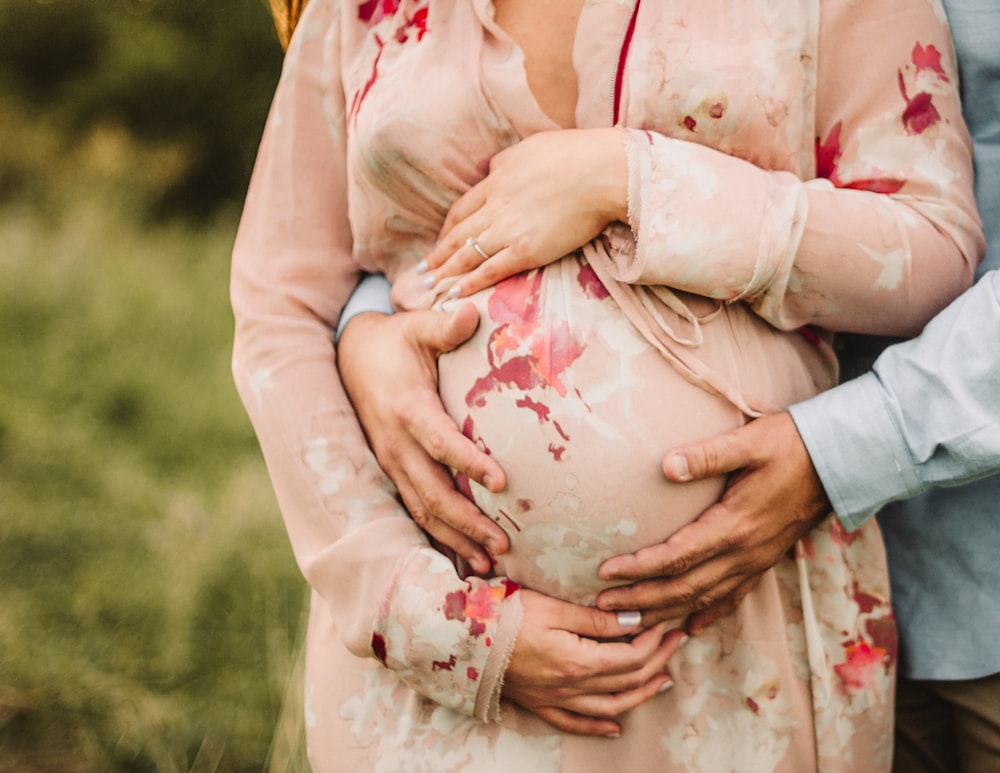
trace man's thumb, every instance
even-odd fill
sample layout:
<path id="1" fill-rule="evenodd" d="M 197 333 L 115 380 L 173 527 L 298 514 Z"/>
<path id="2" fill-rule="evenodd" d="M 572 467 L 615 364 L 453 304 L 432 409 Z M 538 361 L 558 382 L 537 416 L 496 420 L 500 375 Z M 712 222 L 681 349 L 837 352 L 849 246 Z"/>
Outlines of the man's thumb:
<path id="1" fill-rule="evenodd" d="M 453 311 L 437 315 L 443 318 L 436 347 L 439 353 L 450 351 L 469 340 L 477 329 L 480 319 L 477 307 L 473 303 L 465 302 Z"/>
<path id="2" fill-rule="evenodd" d="M 732 472 L 746 466 L 751 460 L 739 452 L 739 446 L 734 436 L 735 431 L 701 442 L 685 445 L 667 452 L 662 463 L 663 472 L 670 481 L 681 483 L 703 479 Z"/>

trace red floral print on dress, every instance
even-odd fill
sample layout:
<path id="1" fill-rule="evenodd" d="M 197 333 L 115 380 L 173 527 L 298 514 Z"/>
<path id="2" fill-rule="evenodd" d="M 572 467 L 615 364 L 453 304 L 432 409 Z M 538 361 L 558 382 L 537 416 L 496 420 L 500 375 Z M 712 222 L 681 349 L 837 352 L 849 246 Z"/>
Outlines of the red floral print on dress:
<path id="1" fill-rule="evenodd" d="M 828 179 L 838 188 L 870 191 L 877 193 L 889 194 L 898 192 L 903 186 L 903 180 L 888 177 L 874 176 L 845 180 L 841 178 L 839 170 L 839 163 L 842 153 L 840 142 L 840 136 L 842 128 L 842 122 L 837 122 L 828 133 L 826 139 L 821 141 L 818 136 L 815 141 L 816 167 L 817 177 Z"/>
<path id="2" fill-rule="evenodd" d="M 834 670 L 841 679 L 847 692 L 852 692 L 869 688 L 874 688 L 881 671 L 885 669 L 888 661 L 887 654 L 882 648 L 872 646 L 864 640 L 856 643 L 845 644 L 846 662 L 834 666 Z"/>
<path id="3" fill-rule="evenodd" d="M 488 304 L 488 312 L 491 319 L 497 323 L 520 324 L 537 323 L 539 313 L 539 293 L 542 281 L 542 274 L 539 270 L 513 276 L 497 284 Z"/>
<path id="4" fill-rule="evenodd" d="M 932 94 L 925 90 L 921 90 L 911 97 L 908 93 L 903 71 L 901 69 L 898 74 L 899 89 L 906 104 L 902 118 L 907 133 L 913 135 L 922 133 L 942 120 L 939 113 L 933 102 Z M 940 80 L 946 83 L 950 81 L 941 64 L 941 54 L 934 45 L 924 46 L 917 42 L 911 52 L 911 59 L 917 75 L 929 70 Z"/>
<path id="5" fill-rule="evenodd" d="M 432 661 L 432 670 L 435 671 L 441 670 L 448 671 L 452 671 L 457 662 L 457 657 L 453 652 L 450 656 L 448 661 Z"/>
<path id="6" fill-rule="evenodd" d="M 488 317 L 499 325 L 492 332 L 488 348 L 489 373 L 477 380 L 466 396 L 466 405 L 484 405 L 487 393 L 511 387 L 526 391 L 539 387 L 555 387 L 560 394 L 565 394 L 565 387 L 558 382 L 558 376 L 584 350 L 571 344 L 568 327 L 550 329 L 539 321 L 540 301 L 539 296 L 543 274 L 539 270 L 518 275 L 498 283 L 488 303 Z M 523 352 L 509 357 L 508 353 Z"/>
<path id="7" fill-rule="evenodd" d="M 601 281 L 591 266 L 585 262 L 581 262 L 580 270 L 577 276 L 577 280 L 587 297 L 599 300 L 609 296 L 609 292 Z"/>
<path id="8" fill-rule="evenodd" d="M 509 278 L 497 284 L 488 302 L 487 315 L 497 325 L 491 333 L 487 349 L 489 372 L 475 380 L 465 399 L 468 406 L 484 407 L 488 394 L 511 388 L 525 392 L 538 388 L 552 389 L 563 398 L 569 391 L 559 378 L 585 350 L 586 344 L 578 341 L 567 321 L 550 322 L 540 319 L 542 272 L 537 270 Z M 583 263 L 576 279 L 589 297 L 599 299 L 607 296 L 607 291 L 587 264 Z M 544 404 L 525 396 L 516 401 L 515 406 L 534 412 L 541 423 L 550 421 L 550 409 Z M 471 415 L 463 421 L 463 434 L 479 443 Z M 566 447 L 552 442 L 547 449 L 557 462 L 564 458 Z M 569 435 L 555 422 L 556 430 L 564 441 L 569 442 Z"/>
<path id="9" fill-rule="evenodd" d="M 372 649 L 377 658 L 385 665 L 387 661 L 387 654 L 386 643 L 383 636 L 376 632 L 372 636 Z"/>
<path id="10" fill-rule="evenodd" d="M 914 135 L 922 133 L 940 121 L 940 115 L 933 103 L 931 94 L 924 91 L 919 92 L 910 98 L 908 94 L 903 74 L 900 70 L 898 77 L 900 91 L 906 104 L 902 117 L 903 124 L 908 134 Z"/>
<path id="11" fill-rule="evenodd" d="M 924 69 L 928 69 L 934 71 L 945 83 L 950 81 L 941 64 L 941 52 L 932 44 L 925 47 L 918 43 L 914 47 L 911 57 L 913 63 L 916 67 L 918 73 Z"/>
<path id="12" fill-rule="evenodd" d="M 518 584 L 508 580 L 497 586 L 491 586 L 480 582 L 476 588 L 468 591 L 456 591 L 448 594 L 445 599 L 444 614 L 447 619 L 468 622 L 470 635 L 475 638 L 483 634 L 487 628 L 487 623 L 497 617 L 499 604 L 519 589 Z"/>
<path id="13" fill-rule="evenodd" d="M 377 24 L 387 17 L 395 14 L 400 4 L 400 0 L 366 0 L 366 2 L 361 3 L 358 9 L 358 15 L 361 20 L 371 24 Z"/>
<path id="14" fill-rule="evenodd" d="M 427 6 L 417 10 L 413 17 L 406 20 L 396 31 L 396 40 L 400 43 L 405 43 L 409 38 L 408 30 L 415 29 L 417 33 L 417 41 L 420 42 L 428 30 L 427 26 L 428 10 Z"/>
<path id="15" fill-rule="evenodd" d="M 380 35 L 375 34 L 374 38 L 377 48 L 370 75 L 362 87 L 353 96 L 349 113 L 350 119 L 353 123 L 365 99 L 378 79 L 378 69 L 386 44 Z M 359 6 L 358 13 L 360 19 L 374 26 L 385 19 L 395 15 L 400 5 L 400 0 L 368 0 Z M 417 9 L 412 17 L 405 18 L 392 36 L 398 44 L 405 44 L 410 38 L 409 30 L 415 29 L 417 42 L 421 41 L 428 31 L 427 21 L 428 17 L 428 8 L 426 4 Z"/>
<path id="16" fill-rule="evenodd" d="M 370 76 L 359 91 L 356 92 L 353 98 L 349 114 L 352 122 L 356 120 L 357 114 L 364 100 L 375 83 L 378 76 L 378 65 L 384 51 L 385 44 L 380 37 L 376 34 L 374 38 L 378 49 L 372 65 L 372 71 Z"/>
<path id="17" fill-rule="evenodd" d="M 868 640 L 876 647 L 884 650 L 887 665 L 895 664 L 898 659 L 898 635 L 896 623 L 892 612 L 888 610 L 883 617 L 871 618 L 865 622 L 865 632 Z"/>

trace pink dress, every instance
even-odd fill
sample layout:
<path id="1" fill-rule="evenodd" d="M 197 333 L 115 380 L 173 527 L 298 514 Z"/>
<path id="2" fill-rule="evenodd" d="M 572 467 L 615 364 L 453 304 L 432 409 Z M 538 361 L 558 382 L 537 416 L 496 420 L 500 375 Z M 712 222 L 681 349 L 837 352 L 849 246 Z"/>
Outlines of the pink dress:
<path id="1" fill-rule="evenodd" d="M 265 134 L 234 253 L 232 294 L 237 323 L 234 373 L 261 442 L 298 561 L 313 589 L 305 684 L 308 745 L 315 770 L 428 771 L 876 771 L 889 769 L 895 646 L 883 551 L 874 525 L 847 535 L 832 517 L 764 578 L 735 614 L 692 641 L 669 663 L 676 687 L 627 714 L 620 740 L 564 735 L 500 697 L 503 672 L 521 620 L 517 583 L 585 604 L 602 588 L 595 571 L 602 559 L 663 539 L 717 498 L 723 482 L 673 487 L 658 472 L 662 452 L 679 441 L 708 436 L 832 385 L 836 370 L 823 329 L 910 334 L 967 285 L 984 247 L 972 198 L 970 148 L 958 107 L 953 56 L 942 10 L 930 0 L 764 2 L 587 0 L 577 29 L 574 61 L 579 80 L 578 128 L 620 125 L 629 163 L 629 217 L 575 254 L 476 295 L 484 319 L 475 339 L 441 360 L 441 394 L 454 418 L 505 467 L 510 486 L 495 497 L 471 485 L 467 492 L 511 534 L 513 547 L 491 578 L 463 577 L 407 517 L 368 448 L 337 377 L 330 331 L 361 270 L 386 272 L 401 306 L 426 306 L 436 301 L 414 281 L 413 268 L 433 243 L 451 201 L 482 177 L 492 154 L 531 133 L 556 129 L 530 95 L 518 49 L 493 20 L 490 0 L 311 2 L 293 41 Z"/>

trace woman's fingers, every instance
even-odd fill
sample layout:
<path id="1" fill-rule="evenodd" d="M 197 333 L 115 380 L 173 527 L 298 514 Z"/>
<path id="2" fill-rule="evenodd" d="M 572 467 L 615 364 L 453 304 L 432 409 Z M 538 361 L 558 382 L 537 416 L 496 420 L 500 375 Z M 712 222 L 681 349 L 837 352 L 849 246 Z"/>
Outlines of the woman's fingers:
<path id="1" fill-rule="evenodd" d="M 687 638 L 681 630 L 668 631 L 665 623 L 643 631 L 629 639 L 621 640 L 629 632 L 638 630 L 639 621 L 636 615 L 618 616 L 551 598 L 529 590 L 521 590 L 525 613 L 506 676 L 504 691 L 506 697 L 566 732 L 599 735 L 615 735 L 621 731 L 614 718 L 657 695 L 671 684 L 666 664 Z M 600 641 L 611 636 L 617 636 L 615 641 Z"/>
<path id="2" fill-rule="evenodd" d="M 589 640 L 616 639 L 637 633 L 640 629 L 641 617 L 633 614 L 622 615 L 616 612 L 605 611 L 592 607 L 575 604 L 528 591 L 522 593 L 522 600 L 526 607 L 537 607 L 549 628 L 574 634 Z"/>
<path id="3" fill-rule="evenodd" d="M 621 727 L 619 723 L 612 720 L 586 716 L 552 706 L 542 706 L 535 708 L 526 707 L 546 722 L 562 732 L 575 734 L 611 737 L 618 737 L 621 733 Z"/>
<path id="4" fill-rule="evenodd" d="M 679 650 L 687 640 L 687 634 L 681 629 L 672 629 L 664 636 L 667 625 L 659 625 L 642 634 L 652 636 L 649 645 L 640 643 L 637 636 L 635 657 L 637 664 L 634 668 L 614 674 L 598 673 L 584 680 L 580 680 L 580 685 L 585 687 L 588 692 L 601 694 L 622 693 L 640 689 L 651 680 L 656 681 L 664 674 L 668 672 L 667 663 Z"/>
<path id="5" fill-rule="evenodd" d="M 481 290 L 495 285 L 499 282 L 520 272 L 537 267 L 529 262 L 526 263 L 514 253 L 513 249 L 506 249 L 489 260 L 472 269 L 449 288 L 449 295 L 454 298 L 461 298 L 469 296 Z"/>
<path id="6" fill-rule="evenodd" d="M 562 682 L 559 689 L 551 689 L 539 682 L 519 697 L 511 698 L 565 732 L 589 735 L 618 736 L 621 732 L 621 725 L 614 719 L 671 688 L 673 680 L 664 669 L 665 662 L 677 649 L 684 636 L 682 632 L 676 631 L 666 638 L 657 649 L 660 656 L 655 659 L 656 671 L 651 663 L 647 667 L 651 672 L 610 689 L 596 684 L 585 689 L 574 690 L 569 682 Z"/>
<path id="7" fill-rule="evenodd" d="M 467 191 L 453 203 L 446 216 L 438 236 L 439 242 L 443 243 L 449 239 L 456 226 L 469 218 L 482 208 L 487 202 L 490 187 L 492 182 L 489 175 Z"/>
<path id="8" fill-rule="evenodd" d="M 652 677 L 636 688 L 615 693 L 595 693 L 581 695 L 566 702 L 565 708 L 576 713 L 592 717 L 610 719 L 617 717 L 669 689 L 674 684 L 669 674 L 661 673 Z"/>
<path id="9" fill-rule="evenodd" d="M 468 223 L 454 232 L 456 238 L 442 242 L 426 256 L 418 270 L 424 274 L 422 282 L 427 289 L 435 287 L 440 281 L 472 272 L 485 266 L 492 266 L 494 275 L 503 267 L 512 265 L 513 250 L 490 235 L 488 231 L 466 236 L 461 236 L 469 231 Z M 516 273 L 516 269 L 503 274 L 500 278 Z M 476 290 L 466 290 L 462 295 L 468 295 Z M 463 277 L 463 288 L 466 284 L 467 277 Z M 480 285 L 478 289 L 488 285 Z"/>
<path id="10" fill-rule="evenodd" d="M 640 632 L 640 619 L 633 613 L 611 613 L 554 599 L 525 589 L 521 591 L 526 616 L 522 626 L 525 635 L 519 643 L 526 667 L 523 672 L 532 679 L 546 681 L 568 690 L 588 691 L 597 689 L 610 692 L 634 688 L 663 668 L 667 660 L 683 642 L 683 632 L 675 631 L 667 635 L 669 628 L 665 622 Z"/>
<path id="11" fill-rule="evenodd" d="M 619 737 L 622 731 L 621 725 L 614 719 L 672 687 L 672 681 L 668 674 L 660 674 L 650 679 L 638 688 L 617 694 L 601 694 L 583 695 L 568 702 L 566 707 L 545 705 L 529 709 L 541 718 L 563 732 L 585 735 Z"/>

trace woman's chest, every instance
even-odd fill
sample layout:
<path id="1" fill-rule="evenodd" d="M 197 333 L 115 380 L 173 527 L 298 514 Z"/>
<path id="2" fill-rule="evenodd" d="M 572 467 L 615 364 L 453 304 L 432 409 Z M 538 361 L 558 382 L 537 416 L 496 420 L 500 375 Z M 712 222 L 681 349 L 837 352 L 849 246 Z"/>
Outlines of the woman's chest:
<path id="1" fill-rule="evenodd" d="M 385 252 L 385 240 L 416 239 L 421 250 L 432 241 L 452 201 L 486 174 L 491 156 L 531 133 L 573 125 L 583 128 L 620 124 L 714 147 L 766 167 L 802 173 L 811 159 L 815 89 L 815 41 L 819 9 L 815 2 L 759 2 L 755 0 L 554 0 L 544 3 L 533 0 L 405 0 L 384 2 L 379 6 L 393 13 L 374 14 L 343 56 L 342 83 L 346 99 L 352 193 L 352 221 L 361 240 L 374 242 L 361 253 Z"/>

